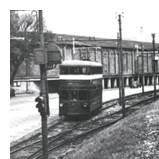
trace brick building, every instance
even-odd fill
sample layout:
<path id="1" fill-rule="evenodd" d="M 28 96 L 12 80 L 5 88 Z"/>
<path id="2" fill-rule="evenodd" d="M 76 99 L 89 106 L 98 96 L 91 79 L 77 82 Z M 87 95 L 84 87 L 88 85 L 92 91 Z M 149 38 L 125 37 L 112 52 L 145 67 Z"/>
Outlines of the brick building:
<path id="1" fill-rule="evenodd" d="M 92 61 L 97 61 L 103 64 L 103 88 L 113 88 L 118 87 L 119 83 L 118 63 L 119 45 L 117 39 L 107 39 L 91 37 L 78 36 L 59 34 L 54 34 L 53 38 L 49 39 L 59 46 L 61 52 L 62 60 L 89 58 Z M 145 82 L 144 85 L 149 85 L 153 84 L 154 79 L 153 78 L 153 50 L 152 43 L 126 40 L 122 40 L 123 56 L 123 62 L 124 68 L 123 66 L 124 82 L 125 86 L 129 86 L 132 80 L 139 80 L 141 83 L 142 75 L 142 60 L 141 47 L 140 49 L 141 43 L 144 47 L 143 55 L 144 61 L 143 65 L 144 71 L 144 78 Z M 22 93 L 29 92 L 27 93 L 39 92 L 40 88 L 40 69 L 39 65 L 34 65 L 34 61 L 29 61 L 25 60 L 19 68 L 14 83 L 14 87 L 17 93 Z M 59 74 L 59 65 L 54 69 L 47 71 L 47 76 L 48 82 L 49 92 L 58 92 Z M 159 61 L 157 60 L 155 61 L 156 73 L 157 74 L 156 81 L 159 85 Z M 159 43 L 155 44 L 156 48 L 156 55 L 158 55 L 157 48 L 159 47 Z M 73 39 L 75 40 L 73 44 Z M 47 39 L 44 40 L 47 42 Z"/>

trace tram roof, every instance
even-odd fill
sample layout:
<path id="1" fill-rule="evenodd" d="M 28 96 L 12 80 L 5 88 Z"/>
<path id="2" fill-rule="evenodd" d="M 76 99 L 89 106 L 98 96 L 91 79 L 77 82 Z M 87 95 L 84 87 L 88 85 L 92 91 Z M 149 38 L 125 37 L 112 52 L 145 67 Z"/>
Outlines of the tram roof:
<path id="1" fill-rule="evenodd" d="M 62 64 L 60 65 L 67 66 L 102 66 L 102 64 L 97 62 L 88 61 L 76 60 L 65 60 L 67 61 L 62 61 Z"/>

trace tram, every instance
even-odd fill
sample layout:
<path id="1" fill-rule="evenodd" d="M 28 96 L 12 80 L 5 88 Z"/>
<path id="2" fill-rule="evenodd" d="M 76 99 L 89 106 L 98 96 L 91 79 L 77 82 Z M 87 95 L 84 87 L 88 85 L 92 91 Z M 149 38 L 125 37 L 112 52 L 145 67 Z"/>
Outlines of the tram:
<path id="1" fill-rule="evenodd" d="M 103 74 L 102 76 L 103 69 L 101 64 L 97 62 L 86 61 L 78 60 L 69 60 L 67 61 L 63 61 L 61 65 L 60 66 L 60 75 L 59 80 L 60 78 L 59 91 L 59 116 L 89 116 L 94 112 L 101 109 L 102 105 L 102 80 Z"/>

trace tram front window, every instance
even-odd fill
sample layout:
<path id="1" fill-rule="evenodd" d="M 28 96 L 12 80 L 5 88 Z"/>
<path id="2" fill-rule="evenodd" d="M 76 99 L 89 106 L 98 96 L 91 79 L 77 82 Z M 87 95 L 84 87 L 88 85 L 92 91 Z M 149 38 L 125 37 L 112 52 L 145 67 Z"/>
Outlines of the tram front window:
<path id="1" fill-rule="evenodd" d="M 77 90 L 79 91 L 75 90 L 71 90 L 73 91 L 70 91 L 70 100 L 88 100 L 89 98 L 89 91 L 87 90 Z"/>
<path id="2" fill-rule="evenodd" d="M 61 67 L 60 70 L 60 74 L 69 74 L 69 68 L 67 67 Z"/>
<path id="3" fill-rule="evenodd" d="M 90 74 L 90 68 L 88 67 L 80 67 L 79 69 L 81 70 L 79 71 L 81 75 L 82 74 Z"/>
<path id="4" fill-rule="evenodd" d="M 78 68 L 76 67 L 70 67 L 70 74 L 78 74 Z"/>
<path id="5" fill-rule="evenodd" d="M 65 90 L 62 90 L 61 93 L 61 99 L 65 100 L 69 100 L 69 91 Z"/>
<path id="6" fill-rule="evenodd" d="M 86 74 L 87 73 L 87 69 L 88 68 L 84 67 L 82 69 L 83 74 Z"/>

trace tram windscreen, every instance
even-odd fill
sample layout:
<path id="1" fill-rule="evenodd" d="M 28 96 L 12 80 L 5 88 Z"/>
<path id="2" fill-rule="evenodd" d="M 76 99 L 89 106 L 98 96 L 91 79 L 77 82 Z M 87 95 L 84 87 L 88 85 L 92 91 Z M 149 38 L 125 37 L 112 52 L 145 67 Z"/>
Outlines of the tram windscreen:
<path id="1" fill-rule="evenodd" d="M 78 74 L 78 67 L 70 67 L 70 74 Z"/>
<path id="2" fill-rule="evenodd" d="M 79 67 L 79 74 L 90 74 L 90 67 Z"/>
<path id="3" fill-rule="evenodd" d="M 69 67 L 61 67 L 60 70 L 60 74 L 69 74 Z"/>
<path id="4" fill-rule="evenodd" d="M 70 93 L 70 100 L 87 100 L 89 98 L 89 94 L 87 90 L 77 90 L 79 91 L 75 90 L 71 90 Z"/>

